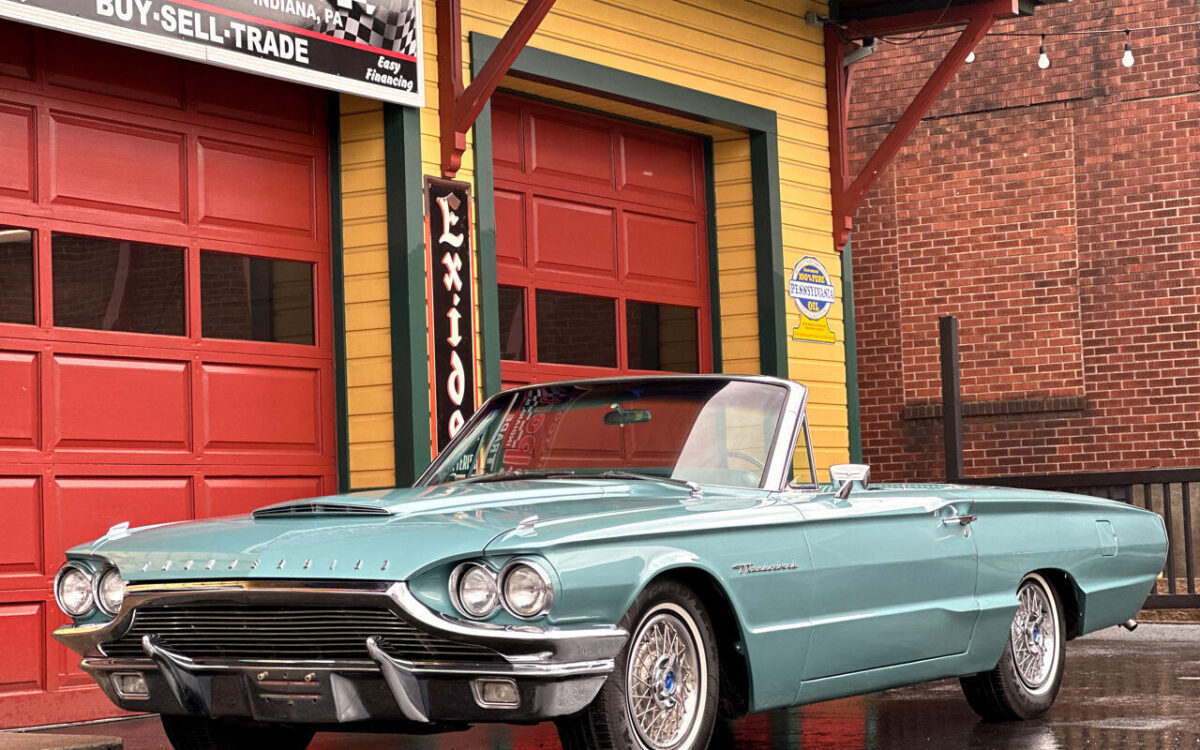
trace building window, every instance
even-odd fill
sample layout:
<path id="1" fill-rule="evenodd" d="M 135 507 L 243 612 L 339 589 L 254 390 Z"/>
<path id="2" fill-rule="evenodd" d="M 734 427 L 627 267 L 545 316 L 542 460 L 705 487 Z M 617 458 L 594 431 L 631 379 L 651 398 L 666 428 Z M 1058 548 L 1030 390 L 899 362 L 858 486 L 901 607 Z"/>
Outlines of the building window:
<path id="1" fill-rule="evenodd" d="M 31 230 L 0 225 L 0 322 L 33 325 L 35 321 L 34 234 Z"/>
<path id="2" fill-rule="evenodd" d="M 626 304 L 626 333 L 628 364 L 629 369 L 652 370 L 692 373 L 699 372 L 698 321 L 696 308 L 628 300 Z"/>
<path id="3" fill-rule="evenodd" d="M 308 345 L 314 344 L 313 266 L 309 263 L 209 251 L 201 251 L 200 263 L 202 335 L 207 338 L 236 339 Z"/>
<path id="4" fill-rule="evenodd" d="M 615 299 L 543 290 L 536 290 L 536 305 L 537 357 L 539 362 L 597 367 L 617 368 L 616 323 L 616 303 Z"/>
<path id="5" fill-rule="evenodd" d="M 501 359 L 524 362 L 527 358 L 525 346 L 525 315 L 524 290 L 518 287 L 499 285 L 498 290 L 498 305 Z"/>
<path id="6" fill-rule="evenodd" d="M 51 240 L 54 322 L 56 326 L 167 335 L 185 335 L 184 252 L 182 248 L 112 239 L 54 233 Z"/>

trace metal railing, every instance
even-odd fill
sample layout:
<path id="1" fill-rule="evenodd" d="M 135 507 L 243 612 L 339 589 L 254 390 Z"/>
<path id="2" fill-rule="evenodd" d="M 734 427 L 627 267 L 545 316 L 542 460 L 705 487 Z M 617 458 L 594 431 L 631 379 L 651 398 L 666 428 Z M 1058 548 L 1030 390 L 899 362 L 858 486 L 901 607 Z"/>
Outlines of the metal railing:
<path id="1" fill-rule="evenodd" d="M 1169 542 L 1169 550 L 1163 572 L 1145 604 L 1145 608 L 1200 608 L 1197 551 L 1200 547 L 1200 523 L 1195 519 L 1200 513 L 1200 468 L 1190 468 L 1102 473 L 973 478 L 962 480 L 969 483 L 1069 492 L 1113 499 L 1157 512 L 1163 517 Z"/>

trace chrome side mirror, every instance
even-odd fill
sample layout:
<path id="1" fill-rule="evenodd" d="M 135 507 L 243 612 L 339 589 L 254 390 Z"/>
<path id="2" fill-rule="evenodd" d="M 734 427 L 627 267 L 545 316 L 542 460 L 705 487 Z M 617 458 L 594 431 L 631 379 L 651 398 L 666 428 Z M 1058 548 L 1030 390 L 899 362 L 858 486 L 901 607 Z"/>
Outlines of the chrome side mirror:
<path id="1" fill-rule="evenodd" d="M 830 466 L 829 471 L 834 487 L 835 496 L 840 499 L 846 499 L 854 489 L 855 484 L 858 484 L 860 489 L 864 490 L 868 489 L 869 483 L 870 469 L 869 465 L 861 464 L 840 464 Z"/>

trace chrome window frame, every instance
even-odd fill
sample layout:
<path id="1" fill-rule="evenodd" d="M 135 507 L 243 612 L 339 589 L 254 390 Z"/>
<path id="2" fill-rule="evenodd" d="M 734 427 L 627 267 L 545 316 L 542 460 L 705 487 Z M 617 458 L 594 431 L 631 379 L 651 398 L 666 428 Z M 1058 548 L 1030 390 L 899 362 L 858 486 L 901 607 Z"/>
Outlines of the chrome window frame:
<path id="1" fill-rule="evenodd" d="M 692 375 L 656 375 L 582 379 L 540 383 L 502 391 L 488 398 L 467 421 L 457 434 L 413 483 L 413 487 L 430 486 L 429 482 L 444 463 L 441 459 L 454 451 L 489 410 L 502 400 L 511 398 L 522 391 L 551 386 L 572 386 L 617 384 L 635 382 L 686 382 L 705 381 L 746 382 L 785 388 L 787 392 L 758 488 L 771 491 L 782 491 L 789 486 L 792 470 L 792 457 L 800 431 L 805 423 L 808 388 L 798 382 L 769 376 L 711 374 Z M 809 439 L 809 457 L 815 474 L 815 464 Z M 745 487 L 730 487 L 734 489 L 753 489 Z"/>

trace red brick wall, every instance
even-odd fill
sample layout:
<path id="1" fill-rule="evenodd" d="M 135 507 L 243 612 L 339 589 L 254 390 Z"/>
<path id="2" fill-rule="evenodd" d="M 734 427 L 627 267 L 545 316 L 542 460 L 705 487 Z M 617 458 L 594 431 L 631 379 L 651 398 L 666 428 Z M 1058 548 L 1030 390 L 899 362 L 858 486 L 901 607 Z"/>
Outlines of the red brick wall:
<path id="1" fill-rule="evenodd" d="M 988 37 L 976 48 L 977 60 L 962 71 L 873 190 L 854 220 L 853 242 L 864 455 L 880 480 L 943 476 L 937 317 L 950 314 L 960 318 L 967 476 L 1146 469 L 1200 464 L 1200 27 L 1134 33 L 1135 67 L 1120 66 L 1124 35 L 1052 37 L 1046 41 L 1053 66 L 1044 72 L 1035 67 L 1039 38 Z M 852 172 L 865 161 L 955 38 L 933 35 L 907 46 L 880 44 L 880 51 L 854 68 L 850 130 Z M 1041 7 L 1035 18 L 999 23 L 993 32 L 1112 29 L 1199 21 L 1194 0 L 1102 1 Z"/>

